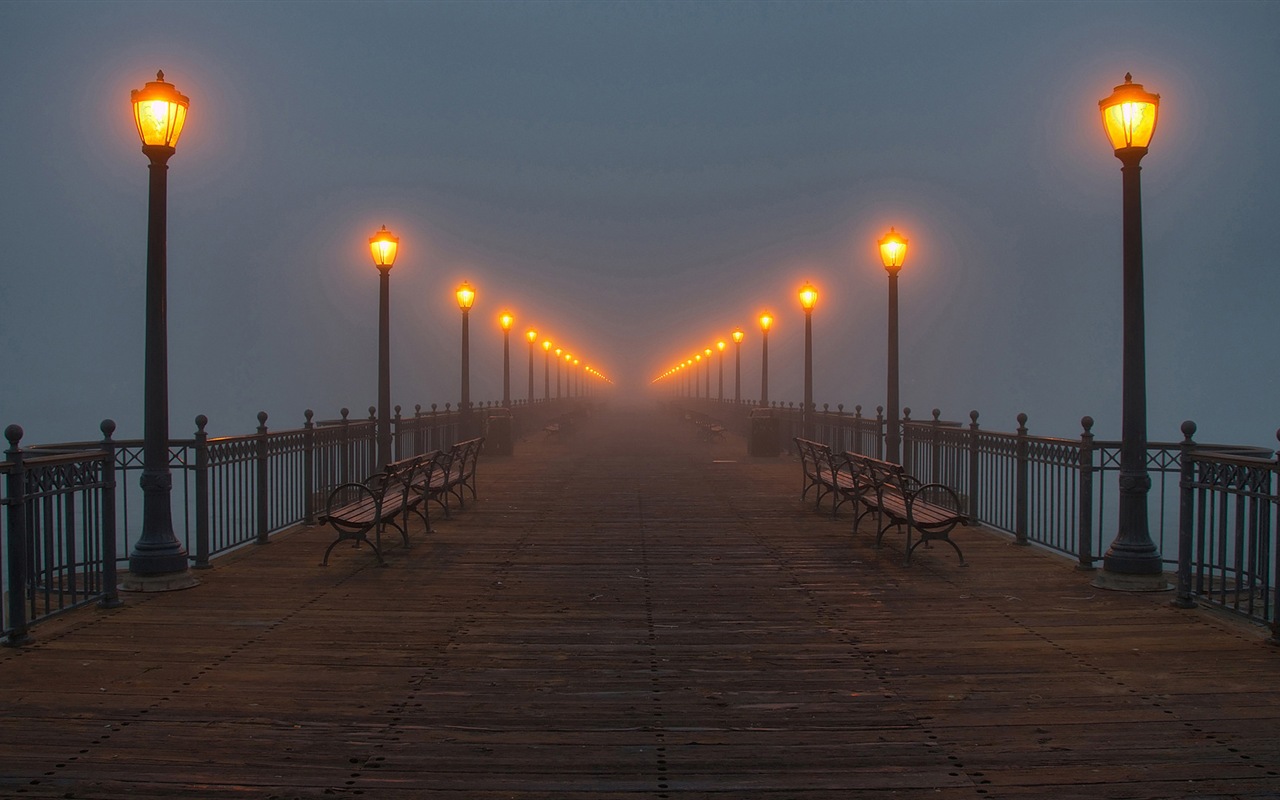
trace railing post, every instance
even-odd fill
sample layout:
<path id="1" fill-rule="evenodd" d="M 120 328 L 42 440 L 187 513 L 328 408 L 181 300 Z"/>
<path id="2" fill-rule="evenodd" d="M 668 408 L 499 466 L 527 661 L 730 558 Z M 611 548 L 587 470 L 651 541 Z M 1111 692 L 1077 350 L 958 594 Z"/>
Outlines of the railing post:
<path id="1" fill-rule="evenodd" d="M 350 438 L 350 432 L 349 409 L 344 407 L 340 409 L 341 419 L 341 443 L 338 484 L 351 482 L 352 458 L 352 450 Z"/>
<path id="2" fill-rule="evenodd" d="M 1085 415 L 1081 420 L 1082 430 L 1079 457 L 1078 538 L 1078 560 L 1077 569 L 1091 571 L 1096 569 L 1094 562 L 1093 522 L 1094 514 L 1093 494 L 1095 470 L 1094 465 L 1094 435 L 1092 434 L 1093 418 Z"/>
<path id="3" fill-rule="evenodd" d="M 315 442 L 314 413 L 312 409 L 306 409 L 304 413 L 303 488 L 304 524 L 310 526 L 315 524 L 315 493 L 316 489 L 315 472 Z"/>
<path id="4" fill-rule="evenodd" d="M 912 454 L 914 441 L 910 434 L 911 428 L 911 411 L 910 407 L 903 407 L 900 422 L 900 431 L 897 438 L 901 444 L 899 457 L 904 471 L 907 475 L 913 475 L 914 461 Z"/>
<path id="5" fill-rule="evenodd" d="M 404 449 L 399 441 L 401 438 L 401 419 L 399 419 L 399 406 L 396 406 L 396 416 L 392 416 L 392 461 L 399 461 L 407 455 L 402 452 Z"/>
<path id="6" fill-rule="evenodd" d="M 1193 437 L 1197 428 L 1193 421 L 1183 421 L 1181 428 L 1184 438 L 1180 445 L 1180 477 L 1178 561 L 1176 579 L 1176 594 L 1172 604 L 1181 608 L 1192 608 L 1196 606 L 1191 587 L 1191 565 L 1193 548 L 1195 507 L 1194 492 L 1195 467 L 1193 457 L 1195 444 Z M 1277 622 L 1272 619 L 1272 641 L 1276 642 Z"/>
<path id="7" fill-rule="evenodd" d="M 1016 544 L 1028 545 L 1028 526 L 1029 514 L 1028 495 L 1029 473 L 1028 444 L 1027 437 L 1028 431 L 1026 424 L 1028 417 L 1024 412 L 1017 415 L 1018 424 L 1015 454 L 1015 528 Z"/>
<path id="8" fill-rule="evenodd" d="M 860 455 L 865 455 L 862 446 L 865 420 L 862 415 L 862 407 L 859 403 L 855 408 L 852 438 L 849 449 L 853 452 Z"/>
<path id="9" fill-rule="evenodd" d="M 257 415 L 259 423 L 257 431 L 257 544 L 262 545 L 268 543 L 269 472 L 268 431 L 266 424 L 269 415 L 264 410 Z"/>
<path id="10" fill-rule="evenodd" d="M 422 409 L 421 404 L 415 404 L 414 411 L 414 429 L 413 437 L 414 445 L 413 456 L 421 455 L 426 452 L 426 448 L 424 444 L 424 433 L 422 427 Z"/>
<path id="11" fill-rule="evenodd" d="M 195 558 L 194 569 L 206 569 L 210 567 L 210 549 L 209 460 L 206 429 L 208 418 L 204 415 L 200 415 L 195 418 L 197 428 L 194 439 L 195 483 L 195 523 L 196 527 Z"/>
<path id="12" fill-rule="evenodd" d="M 876 418 L 877 432 L 874 458 L 880 459 L 884 459 L 885 440 L 886 432 L 883 406 L 877 406 L 876 411 Z"/>
<path id="13" fill-rule="evenodd" d="M 932 412 L 930 454 L 931 464 L 930 468 L 931 476 L 929 482 L 936 483 L 945 482 L 940 465 L 941 455 L 940 430 L 940 409 L 934 408 Z"/>
<path id="14" fill-rule="evenodd" d="M 368 462 L 371 466 L 369 470 L 370 474 L 380 472 L 385 468 L 386 464 L 378 464 L 378 446 L 376 431 L 378 419 L 377 416 L 377 408 L 370 405 L 368 421 L 371 423 L 370 427 L 374 431 L 374 435 L 368 440 Z"/>
<path id="15" fill-rule="evenodd" d="M 112 436 L 117 426 L 113 420 L 105 419 L 100 425 L 100 430 L 103 434 L 102 446 L 107 455 L 103 473 L 102 518 L 101 522 L 103 571 L 102 575 L 103 589 L 98 605 L 102 608 L 115 608 L 122 604 L 118 596 L 116 502 L 116 449 Z"/>
<path id="16" fill-rule="evenodd" d="M 843 404 L 838 404 L 837 411 L 836 429 L 838 438 L 837 443 L 840 452 L 847 451 L 849 438 Z"/>
<path id="17" fill-rule="evenodd" d="M 5 454 L 11 466 L 6 478 L 6 498 L 9 533 L 6 557 L 8 558 L 7 573 L 9 587 L 7 605 L 9 625 L 4 643 L 9 646 L 19 646 L 29 641 L 26 601 L 28 578 L 27 571 L 28 567 L 26 505 L 26 481 L 23 453 L 19 445 L 24 432 L 19 425 L 10 425 L 3 432 L 10 445 Z"/>
<path id="18" fill-rule="evenodd" d="M 980 524 L 978 499 L 981 487 L 980 482 L 980 439 L 979 412 L 972 409 L 969 415 L 971 422 L 969 428 L 968 498 L 968 504 L 967 512 L 973 525 Z"/>

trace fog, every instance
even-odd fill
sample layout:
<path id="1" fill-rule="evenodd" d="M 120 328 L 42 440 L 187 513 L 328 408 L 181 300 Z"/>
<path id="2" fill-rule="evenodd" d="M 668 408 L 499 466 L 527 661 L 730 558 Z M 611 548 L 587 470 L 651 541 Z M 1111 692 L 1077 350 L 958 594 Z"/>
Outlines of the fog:
<path id="1" fill-rule="evenodd" d="M 648 391 L 651 379 L 742 326 L 743 396 L 759 396 L 759 311 L 771 309 L 770 399 L 800 401 L 803 318 L 795 292 L 806 279 L 821 291 L 815 315 L 815 401 L 871 410 L 885 401 L 886 280 L 874 244 L 891 224 L 911 241 L 900 281 L 902 402 L 917 416 L 964 420 L 977 408 L 984 427 L 1010 431 L 1023 411 L 1034 434 L 1075 436 L 1086 413 L 1102 438 L 1120 434 L 1120 167 L 1102 135 L 1097 104 L 1127 73 L 1162 98 L 1159 129 L 1142 167 L 1150 439 L 1177 440 L 1180 421 L 1194 418 L 1202 440 L 1275 446 L 1277 252 L 1280 5 L 1272 3 L 0 3 L 0 266 L 0 424 L 21 423 L 28 443 L 97 438 L 100 419 L 116 419 L 120 437 L 141 436 L 147 171 L 127 101 L 159 69 L 191 102 L 187 128 L 169 165 L 168 232 L 171 433 L 186 436 L 203 413 L 214 435 L 250 432 L 264 410 L 272 428 L 299 426 L 308 407 L 329 418 L 345 406 L 361 417 L 376 400 L 377 282 L 366 241 L 384 223 L 401 241 L 391 278 L 392 404 L 457 404 L 461 318 L 452 291 L 464 279 L 478 290 L 471 318 L 472 400 L 502 397 L 500 311 L 513 311 L 513 396 L 525 397 L 529 327 L 610 376 L 623 396 Z"/>

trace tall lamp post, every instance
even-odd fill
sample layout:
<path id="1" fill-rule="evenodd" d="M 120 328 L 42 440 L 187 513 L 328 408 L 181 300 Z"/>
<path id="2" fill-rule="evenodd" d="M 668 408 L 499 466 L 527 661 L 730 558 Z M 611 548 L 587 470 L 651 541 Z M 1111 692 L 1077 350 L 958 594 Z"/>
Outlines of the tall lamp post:
<path id="1" fill-rule="evenodd" d="M 557 369 L 557 378 L 556 399 L 558 400 L 562 399 L 561 380 L 561 358 L 564 351 L 562 348 L 557 347 L 554 352 L 556 357 Z"/>
<path id="2" fill-rule="evenodd" d="M 899 380 L 898 307 L 898 275 L 904 262 L 907 248 L 907 241 L 892 228 L 878 243 L 882 262 L 889 278 L 888 297 L 887 418 L 885 435 L 886 459 L 894 463 L 900 463 Z"/>
<path id="3" fill-rule="evenodd" d="M 692 379 L 695 399 L 701 398 L 701 383 L 699 373 L 703 358 L 700 353 L 696 353 L 693 360 L 693 368 Z"/>
<path id="4" fill-rule="evenodd" d="M 508 311 L 504 311 L 499 317 L 499 324 L 503 332 L 503 376 L 503 408 L 510 408 L 511 403 L 510 390 L 510 367 L 509 334 L 515 317 Z"/>
<path id="5" fill-rule="evenodd" d="M 727 345 L 725 341 L 720 340 L 715 344 L 719 352 L 718 367 L 718 401 L 724 403 L 724 351 Z"/>
<path id="6" fill-rule="evenodd" d="M 813 377 L 812 354 L 812 312 L 818 297 L 816 290 L 807 280 L 799 293 L 799 299 L 805 315 L 804 364 L 804 394 L 802 414 L 802 424 L 803 436 L 808 439 L 813 439 Z"/>
<path id="7" fill-rule="evenodd" d="M 768 407 L 769 403 L 768 398 L 768 333 L 773 321 L 772 315 L 766 311 L 760 315 L 759 322 L 762 332 L 762 384 L 760 402 L 761 406 Z"/>
<path id="8" fill-rule="evenodd" d="M 549 379 L 550 375 L 549 367 L 550 361 L 550 351 L 553 344 L 548 340 L 542 341 L 542 347 L 544 351 L 544 401 L 549 402 L 551 398 Z"/>
<path id="9" fill-rule="evenodd" d="M 146 280 L 144 392 L 144 460 L 140 483 L 143 493 L 142 530 L 129 556 L 129 574 L 121 587 L 132 591 L 159 591 L 184 588 L 195 583 L 188 569 L 188 553 L 173 531 L 171 506 L 172 478 L 169 467 L 168 383 L 167 363 L 167 162 L 174 153 L 185 122 L 189 101 L 157 71 L 156 80 L 131 93 L 134 118 L 144 154 L 149 160 L 149 201 Z"/>
<path id="10" fill-rule="evenodd" d="M 461 429 L 464 436 L 471 436 L 471 414 L 469 368 L 469 312 L 473 305 L 475 298 L 475 291 L 467 282 L 463 282 L 456 290 L 455 295 L 462 317 L 461 344 L 461 391 L 460 414 Z"/>
<path id="11" fill-rule="evenodd" d="M 735 384 L 734 401 L 736 405 L 742 403 L 741 390 L 741 344 L 745 336 L 744 331 L 740 328 L 735 328 L 732 333 L 731 337 L 735 345 Z"/>
<path id="12" fill-rule="evenodd" d="M 527 396 L 529 405 L 534 403 L 534 359 L 535 345 L 537 338 L 537 332 L 531 329 L 526 332 L 526 336 L 528 343 L 528 392 Z"/>
<path id="13" fill-rule="evenodd" d="M 392 442 L 390 422 L 389 292 L 389 274 L 398 253 L 398 238 L 392 235 L 384 225 L 369 241 L 372 258 L 380 274 L 379 303 L 378 383 L 377 438 L 377 464 L 380 468 L 392 462 Z"/>
<path id="14" fill-rule="evenodd" d="M 705 371 L 705 399 L 711 400 L 710 388 L 711 380 L 711 360 L 712 350 L 708 346 L 703 352 L 706 370 Z"/>
<path id="15" fill-rule="evenodd" d="M 1140 174 L 1140 160 L 1146 155 L 1156 127 L 1159 95 L 1148 93 L 1126 73 L 1124 83 L 1116 87 L 1110 96 L 1099 102 L 1104 129 L 1117 158 L 1122 162 L 1123 220 L 1123 302 L 1122 423 L 1118 507 L 1118 533 L 1103 558 L 1103 569 L 1094 583 L 1103 588 L 1143 591 L 1167 589 L 1160 552 L 1149 535 L 1147 496 L 1151 485 L 1147 469 L 1144 293 Z"/>

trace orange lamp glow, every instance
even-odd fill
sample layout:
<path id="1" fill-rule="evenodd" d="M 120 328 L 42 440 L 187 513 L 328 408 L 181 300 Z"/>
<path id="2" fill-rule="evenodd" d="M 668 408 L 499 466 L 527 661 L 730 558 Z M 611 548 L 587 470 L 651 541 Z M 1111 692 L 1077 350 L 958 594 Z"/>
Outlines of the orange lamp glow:
<path id="1" fill-rule="evenodd" d="M 163 71 L 158 71 L 155 81 L 146 83 L 143 89 L 131 91 L 131 98 L 137 130 L 144 146 L 175 148 L 184 126 L 190 99 L 178 92 L 174 86 L 164 81 Z"/>
<path id="2" fill-rule="evenodd" d="M 731 337 L 735 343 L 739 344 L 744 340 L 745 334 L 740 328 L 736 328 L 732 333 Z"/>
<path id="3" fill-rule="evenodd" d="M 771 327 L 773 320 L 772 315 L 768 312 L 763 312 L 760 317 L 759 320 L 762 331 L 767 332 Z"/>
<path id="4" fill-rule="evenodd" d="M 705 347 L 703 355 L 709 358 L 712 354 L 712 350 L 710 348 L 706 348 Z"/>
<path id="5" fill-rule="evenodd" d="M 572 360 L 572 355 L 568 353 L 564 353 L 564 358 L 566 362 L 571 362 Z"/>
<path id="6" fill-rule="evenodd" d="M 528 343 L 533 344 L 537 339 L 537 332 L 531 329 L 527 331 L 526 336 Z"/>
<path id="7" fill-rule="evenodd" d="M 716 344 L 717 349 L 722 352 L 726 349 L 726 342 L 720 339 Z"/>
<path id="8" fill-rule="evenodd" d="M 510 330 L 514 321 L 514 316 L 508 311 L 504 311 L 499 317 L 499 323 L 501 328 L 504 332 Z"/>
<path id="9" fill-rule="evenodd" d="M 1126 73 L 1124 84 L 1116 86 L 1109 97 L 1099 101 L 1104 130 L 1118 157 L 1122 151 L 1131 150 L 1141 155 L 1146 152 L 1155 132 L 1160 96 L 1145 91 L 1141 84 L 1133 84 L 1131 74 Z"/>
<path id="10" fill-rule="evenodd" d="M 896 233 L 895 229 L 891 226 L 890 230 L 878 243 L 883 265 L 887 271 L 896 272 L 903 266 L 907 249 L 907 240 Z"/>
<path id="11" fill-rule="evenodd" d="M 398 250 L 398 238 L 391 234 L 384 224 L 376 234 L 369 239 L 370 249 L 375 266 L 380 269 L 390 269 L 394 264 Z"/>
<path id="12" fill-rule="evenodd" d="M 456 297 L 459 308 L 463 311 L 468 311 L 472 306 L 474 302 L 476 293 L 472 287 L 467 282 L 463 282 L 456 290 Z"/>
<path id="13" fill-rule="evenodd" d="M 556 348 L 554 352 L 558 359 L 562 354 L 564 352 L 562 348 Z"/>
<path id="14" fill-rule="evenodd" d="M 552 344 L 549 340 L 544 340 L 542 343 L 542 348 L 546 351 L 550 351 Z"/>
<path id="15" fill-rule="evenodd" d="M 818 295 L 816 289 L 807 281 L 799 292 L 799 298 L 803 309 L 806 313 L 811 312 L 816 304 Z"/>

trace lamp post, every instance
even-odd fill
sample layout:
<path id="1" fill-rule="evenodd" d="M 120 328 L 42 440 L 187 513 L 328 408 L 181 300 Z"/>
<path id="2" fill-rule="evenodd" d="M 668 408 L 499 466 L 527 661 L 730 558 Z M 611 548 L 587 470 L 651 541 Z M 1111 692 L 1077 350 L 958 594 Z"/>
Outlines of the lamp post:
<path id="1" fill-rule="evenodd" d="M 580 364 L 580 360 L 576 358 L 573 360 L 574 372 L 573 372 L 575 384 L 575 396 L 583 396 L 582 374 L 578 368 Z"/>
<path id="2" fill-rule="evenodd" d="M 724 403 L 724 351 L 727 345 L 725 341 L 720 340 L 715 344 L 719 352 L 718 367 L 718 401 Z"/>
<path id="3" fill-rule="evenodd" d="M 741 344 L 746 334 L 739 328 L 735 328 L 732 333 L 731 337 L 735 345 L 735 384 L 734 401 L 736 405 L 742 403 L 741 392 Z"/>
<path id="4" fill-rule="evenodd" d="M 509 335 L 514 319 L 513 315 L 508 311 L 504 311 L 499 317 L 499 324 L 503 332 L 503 372 L 504 376 L 503 383 L 503 408 L 510 408 L 511 403 L 510 388 L 510 366 Z"/>
<path id="5" fill-rule="evenodd" d="M 398 238 L 392 235 L 384 225 L 369 241 L 372 258 L 380 276 L 379 301 L 378 378 L 377 464 L 380 468 L 392 462 L 390 416 L 389 297 L 389 274 L 398 253 Z"/>
<path id="6" fill-rule="evenodd" d="M 529 405 L 534 403 L 534 356 L 537 332 L 531 329 L 526 332 L 526 336 L 528 344 L 528 392 L 527 397 Z"/>
<path id="7" fill-rule="evenodd" d="M 557 369 L 557 380 L 556 399 L 558 400 L 562 399 L 561 382 L 561 364 L 560 360 L 563 353 L 563 349 L 557 347 L 554 352 L 556 357 Z"/>
<path id="8" fill-rule="evenodd" d="M 469 312 L 473 305 L 475 297 L 475 291 L 465 280 L 456 290 L 455 295 L 462 317 L 461 344 L 461 381 L 460 426 L 464 436 L 471 436 L 471 414 L 469 368 Z"/>
<path id="9" fill-rule="evenodd" d="M 812 354 L 812 312 L 817 300 L 817 291 L 807 281 L 799 293 L 799 299 L 805 315 L 804 366 L 804 394 L 802 416 L 802 429 L 804 438 L 812 439 L 814 431 L 813 416 L 813 377 Z"/>
<path id="10" fill-rule="evenodd" d="M 168 386 L 167 363 L 167 162 L 174 153 L 185 122 L 189 101 L 157 71 L 156 80 L 131 93 L 135 124 L 142 143 L 142 150 L 149 160 L 149 201 L 146 276 L 144 395 L 144 460 L 140 483 L 143 493 L 142 530 L 129 556 L 129 574 L 121 588 L 136 591 L 157 591 L 184 588 L 195 583 L 188 569 L 188 553 L 173 531 L 171 506 L 172 478 L 169 466 Z"/>
<path id="11" fill-rule="evenodd" d="M 900 464 L 899 381 L 898 308 L 898 274 L 904 262 L 908 242 L 891 227 L 889 232 L 878 242 L 882 263 L 889 277 L 888 296 L 887 418 L 885 437 L 887 461 Z"/>
<path id="12" fill-rule="evenodd" d="M 767 311 L 761 314 L 759 321 L 762 332 L 762 383 L 760 405 L 768 408 L 768 333 L 773 321 L 772 315 Z"/>
<path id="13" fill-rule="evenodd" d="M 572 373 L 568 370 L 568 366 L 572 364 L 572 355 L 566 352 L 563 357 L 565 366 L 564 377 L 564 394 L 566 398 L 572 398 Z M 558 373 L 559 375 L 559 366 Z"/>
<path id="14" fill-rule="evenodd" d="M 1103 558 L 1103 569 L 1094 583 L 1103 588 L 1152 591 L 1166 589 L 1160 552 L 1149 535 L 1147 496 L 1151 485 L 1147 469 L 1144 291 L 1140 175 L 1140 160 L 1146 155 L 1156 127 L 1159 95 L 1148 93 L 1126 73 L 1124 83 L 1116 87 L 1109 97 L 1099 102 L 1104 129 L 1117 158 L 1122 162 L 1123 248 L 1123 307 L 1122 422 L 1118 507 L 1118 533 Z"/>
<path id="15" fill-rule="evenodd" d="M 542 347 L 544 351 L 544 401 L 549 402 L 551 398 L 549 380 L 550 374 L 549 370 L 550 356 L 550 351 L 553 344 L 548 340 L 542 341 Z"/>
<path id="16" fill-rule="evenodd" d="M 701 399 L 701 382 L 699 379 L 699 367 L 701 367 L 703 356 L 698 352 L 694 357 L 693 362 L 694 362 L 692 378 L 695 399 Z"/>
<path id="17" fill-rule="evenodd" d="M 705 399 L 711 400 L 710 388 L 711 379 L 711 360 L 712 350 L 708 347 L 703 350 L 705 365 Z"/>

